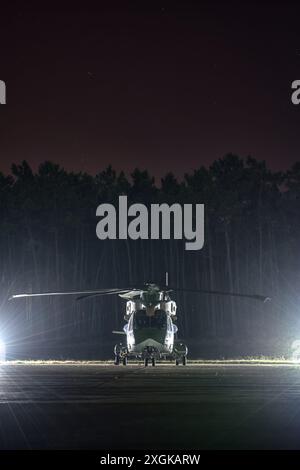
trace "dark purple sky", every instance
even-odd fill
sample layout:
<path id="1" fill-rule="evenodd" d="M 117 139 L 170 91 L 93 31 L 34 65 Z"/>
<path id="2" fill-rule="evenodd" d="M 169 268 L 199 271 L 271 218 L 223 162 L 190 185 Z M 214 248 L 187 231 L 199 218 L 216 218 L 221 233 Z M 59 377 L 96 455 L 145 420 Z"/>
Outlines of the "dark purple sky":
<path id="1" fill-rule="evenodd" d="M 12 163 L 25 159 L 36 168 L 39 162 L 49 159 L 60 163 L 68 169 L 81 170 L 95 173 L 111 163 L 115 168 L 130 171 L 137 166 L 148 169 L 158 177 L 171 169 L 178 175 L 232 152 L 244 157 L 250 154 L 258 159 L 265 159 L 273 169 L 284 169 L 300 158 L 300 108 L 291 104 L 291 81 L 300 78 L 300 8 L 294 4 L 253 2 L 249 4 L 200 2 L 154 2 L 141 1 L 128 3 L 98 2 L 98 8 L 84 2 L 81 8 L 47 8 L 41 3 L 37 9 L 24 2 L 18 6 L 1 6 L 0 55 L 0 78 L 7 83 L 7 105 L 0 107 L 0 170 L 7 172 Z"/>

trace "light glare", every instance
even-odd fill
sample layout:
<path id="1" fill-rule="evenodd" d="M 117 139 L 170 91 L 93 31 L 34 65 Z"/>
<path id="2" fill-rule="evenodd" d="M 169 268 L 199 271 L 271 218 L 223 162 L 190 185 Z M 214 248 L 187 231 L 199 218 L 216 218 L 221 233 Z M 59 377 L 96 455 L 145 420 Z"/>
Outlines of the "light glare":
<path id="1" fill-rule="evenodd" d="M 293 352 L 292 353 L 292 361 L 298 363 L 300 363 L 300 340 L 294 340 L 292 344 L 291 348 Z"/>
<path id="2" fill-rule="evenodd" d="M 6 346 L 3 340 L 0 339 L 0 362 L 5 362 L 6 360 Z"/>

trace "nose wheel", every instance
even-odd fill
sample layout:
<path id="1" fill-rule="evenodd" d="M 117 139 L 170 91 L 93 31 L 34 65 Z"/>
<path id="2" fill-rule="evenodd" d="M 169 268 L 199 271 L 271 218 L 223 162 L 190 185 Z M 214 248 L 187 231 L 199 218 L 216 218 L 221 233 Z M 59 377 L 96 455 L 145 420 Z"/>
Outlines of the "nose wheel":
<path id="1" fill-rule="evenodd" d="M 182 365 L 185 366 L 186 366 L 187 362 L 187 357 L 185 356 L 184 355 L 181 359 Z M 176 366 L 179 366 L 180 364 L 180 359 L 178 358 L 176 358 L 175 361 Z"/>
<path id="2" fill-rule="evenodd" d="M 144 366 L 147 367 L 148 367 L 150 358 L 146 357 L 144 360 Z M 154 367 L 156 365 L 156 361 L 155 357 L 152 357 L 151 360 L 151 365 Z"/>
<path id="3" fill-rule="evenodd" d="M 144 366 L 146 367 L 149 365 L 149 361 L 153 367 L 156 365 L 156 357 L 159 357 L 158 351 L 153 347 L 151 346 L 147 346 L 149 347 L 146 347 L 143 353 L 144 361 Z"/>

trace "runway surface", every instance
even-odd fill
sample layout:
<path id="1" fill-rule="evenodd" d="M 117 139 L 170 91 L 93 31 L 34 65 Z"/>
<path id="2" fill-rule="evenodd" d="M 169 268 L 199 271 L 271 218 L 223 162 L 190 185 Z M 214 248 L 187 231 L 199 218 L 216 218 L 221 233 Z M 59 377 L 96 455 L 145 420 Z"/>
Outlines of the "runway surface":
<path id="1" fill-rule="evenodd" d="M 126 367 L 101 364 L 55 364 L 51 365 L 13 364 L 0 365 L 0 449 L 7 449 L 187 449 L 300 449 L 300 365 L 244 364 L 194 364 L 185 366 L 161 365 L 145 368 L 141 365 L 130 365 Z"/>

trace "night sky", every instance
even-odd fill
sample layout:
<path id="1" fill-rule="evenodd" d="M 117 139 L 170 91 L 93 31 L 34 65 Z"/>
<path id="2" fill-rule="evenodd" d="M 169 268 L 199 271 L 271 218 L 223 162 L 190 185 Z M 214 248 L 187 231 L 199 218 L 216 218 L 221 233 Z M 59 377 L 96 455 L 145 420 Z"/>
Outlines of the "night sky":
<path id="1" fill-rule="evenodd" d="M 130 172 L 136 167 L 145 168 L 158 177 L 171 170 L 179 176 L 230 152 L 266 160 L 273 169 L 285 169 L 300 158 L 300 106 L 291 104 L 291 82 L 300 78 L 300 7 L 292 3 L 234 3 L 158 2 L 98 2 L 98 8 L 83 1 L 82 7 L 46 7 L 40 1 L 39 8 L 29 3 L 1 6 L 0 48 L 1 52 L 0 79 L 7 83 L 7 104 L 0 107 L 0 170 L 8 172 L 12 162 L 18 163 L 25 158 L 35 169 L 45 159 L 58 162 L 69 170 L 98 172 L 111 163 L 116 169 Z"/>

